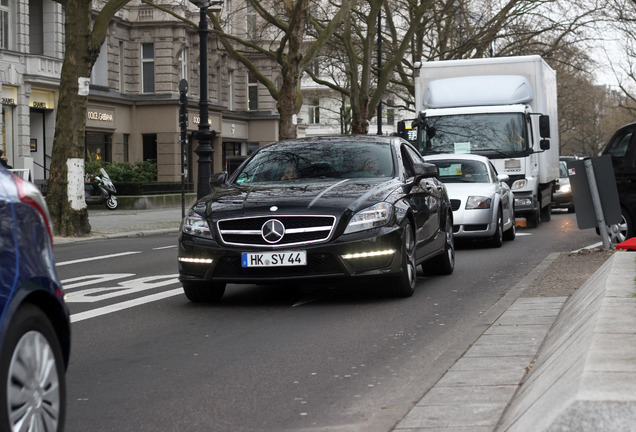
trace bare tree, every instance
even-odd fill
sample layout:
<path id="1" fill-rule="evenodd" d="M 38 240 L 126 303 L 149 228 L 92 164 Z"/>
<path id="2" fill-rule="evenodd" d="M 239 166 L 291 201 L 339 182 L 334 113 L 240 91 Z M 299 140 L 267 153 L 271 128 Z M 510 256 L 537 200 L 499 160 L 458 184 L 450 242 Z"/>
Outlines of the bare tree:
<path id="1" fill-rule="evenodd" d="M 281 140 L 297 137 L 297 128 L 293 120 L 302 105 L 302 95 L 300 91 L 300 82 L 303 72 L 311 63 L 342 21 L 347 17 L 352 4 L 356 0 L 343 0 L 340 5 L 331 8 L 331 18 L 328 23 L 312 41 L 306 39 L 306 31 L 310 13 L 310 0 L 263 1 L 247 0 L 248 12 L 254 12 L 262 24 L 259 28 L 255 20 L 253 29 L 243 36 L 226 32 L 225 27 L 231 23 L 222 23 L 217 15 L 210 15 L 213 26 L 213 33 L 217 35 L 226 51 L 235 59 L 244 65 L 267 89 L 269 93 L 276 102 L 276 106 L 280 115 L 279 136 Z M 280 83 L 264 74 L 257 62 L 263 58 L 280 66 Z"/>
<path id="2" fill-rule="evenodd" d="M 71 209 L 68 193 L 68 174 L 67 161 L 71 158 L 84 158 L 85 125 L 88 96 L 80 94 L 78 80 L 83 77 L 90 77 L 91 71 L 106 37 L 109 23 L 115 14 L 131 0 L 113 0 L 103 1 L 102 7 L 96 16 L 92 15 L 92 2 L 84 0 L 55 0 L 62 5 L 65 13 L 65 52 L 61 74 L 59 96 L 50 173 L 47 194 L 47 202 L 53 222 L 55 234 L 65 236 L 81 236 L 90 234 L 87 209 Z"/>

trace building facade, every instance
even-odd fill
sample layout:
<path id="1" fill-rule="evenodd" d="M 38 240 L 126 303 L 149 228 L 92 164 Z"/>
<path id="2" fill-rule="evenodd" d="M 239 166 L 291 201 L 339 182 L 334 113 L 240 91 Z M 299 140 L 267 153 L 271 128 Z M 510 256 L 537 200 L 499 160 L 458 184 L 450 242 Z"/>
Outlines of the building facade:
<path id="1" fill-rule="evenodd" d="M 187 140 L 185 152 L 187 181 L 196 184 L 197 156 L 194 151 L 197 147 L 196 132 L 199 122 L 200 77 L 199 60 L 199 36 L 196 28 L 166 12 L 133 0 L 111 20 L 108 34 L 90 78 L 86 127 L 86 160 L 125 161 L 154 160 L 158 164 L 158 181 L 181 181 L 181 148 L 179 122 L 179 82 L 184 79 L 188 81 Z M 59 92 L 59 81 L 64 55 L 64 13 L 61 5 L 51 0 L 0 0 L 0 88 L 2 99 L 0 146 L 12 167 L 27 170 L 34 183 L 45 183 L 49 176 Z M 278 139 L 278 115 L 275 101 L 263 86 L 257 82 L 247 69 L 220 49 L 220 44 L 211 37 L 208 44 L 208 91 L 210 129 L 218 132 L 212 144 L 214 150 L 212 171 L 231 170 L 237 162 L 263 144 Z M 341 133 L 342 105 L 333 93 L 304 78 L 303 87 L 305 102 L 299 116 L 299 136 Z M 249 33 L 255 18 L 241 2 L 227 0 L 223 7 L 225 15 L 242 7 L 247 11 L 244 15 L 234 13 L 229 29 L 234 33 Z M 172 1 L 166 3 L 174 13 L 195 23 L 199 22 L 199 10 L 188 1 Z M 274 82 L 278 81 L 278 67 L 264 58 L 258 67 Z M 384 134 L 394 131 L 392 118 L 385 118 Z M 94 0 L 95 9 L 100 11 L 106 0 Z M 372 124 L 369 133 L 376 133 Z"/>
<path id="2" fill-rule="evenodd" d="M 196 29 L 166 13 L 133 0 L 113 21 L 91 76 L 86 123 L 86 159 L 112 161 L 156 160 L 159 181 L 181 181 L 180 155 L 181 151 L 179 120 L 179 82 L 184 78 L 188 83 L 188 142 L 185 149 L 188 179 L 195 184 L 197 156 L 194 152 L 198 144 L 193 135 L 199 125 L 199 37 Z M 0 145 L 13 168 L 26 169 L 34 183 L 45 183 L 50 169 L 60 77 L 64 54 L 64 15 L 61 5 L 50 0 L 0 0 L 1 35 L 0 46 L 0 89 L 2 93 L 2 109 Z M 213 172 L 228 169 L 236 156 L 245 156 L 264 143 L 278 140 L 278 117 L 273 100 L 258 83 L 252 83 L 246 69 L 217 49 L 217 44 L 210 42 L 208 56 L 209 119 L 210 129 L 218 132 L 214 141 Z M 173 6 L 174 12 L 198 23 L 199 10 L 187 2 Z"/>

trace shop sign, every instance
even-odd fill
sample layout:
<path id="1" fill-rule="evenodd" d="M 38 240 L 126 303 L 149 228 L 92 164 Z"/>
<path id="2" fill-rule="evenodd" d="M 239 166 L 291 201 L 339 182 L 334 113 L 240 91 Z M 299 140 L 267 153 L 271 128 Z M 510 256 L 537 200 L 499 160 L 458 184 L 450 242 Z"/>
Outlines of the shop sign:
<path id="1" fill-rule="evenodd" d="M 88 107 L 87 112 L 87 124 L 96 127 L 114 127 L 114 109 L 92 107 Z"/>
<path id="2" fill-rule="evenodd" d="M 3 86 L 2 91 L 2 105 L 16 106 L 17 104 L 17 89 L 11 87 Z"/>
<path id="3" fill-rule="evenodd" d="M 31 94 L 29 102 L 29 107 L 33 108 L 42 109 L 54 109 L 54 92 L 42 91 L 34 90 Z"/>
<path id="4" fill-rule="evenodd" d="M 201 121 L 200 116 L 196 115 L 197 116 L 193 116 L 193 124 L 197 125 L 200 124 Z M 211 118 L 208 118 L 208 124 L 211 125 L 212 125 L 212 121 Z"/>

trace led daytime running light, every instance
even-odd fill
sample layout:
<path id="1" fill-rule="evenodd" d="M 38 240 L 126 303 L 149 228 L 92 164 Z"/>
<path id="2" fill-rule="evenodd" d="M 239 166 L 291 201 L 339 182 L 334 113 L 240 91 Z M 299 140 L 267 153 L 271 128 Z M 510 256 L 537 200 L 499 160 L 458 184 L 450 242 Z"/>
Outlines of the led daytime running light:
<path id="1" fill-rule="evenodd" d="M 350 259 L 365 258 L 381 256 L 387 255 L 391 255 L 395 253 L 395 250 L 384 250 L 380 251 L 376 251 L 356 253 L 348 254 L 340 256 L 344 259 Z"/>
<path id="2" fill-rule="evenodd" d="M 194 258 L 184 257 L 180 257 L 177 259 L 181 262 L 199 264 L 211 264 L 213 261 L 213 259 L 207 258 Z"/>

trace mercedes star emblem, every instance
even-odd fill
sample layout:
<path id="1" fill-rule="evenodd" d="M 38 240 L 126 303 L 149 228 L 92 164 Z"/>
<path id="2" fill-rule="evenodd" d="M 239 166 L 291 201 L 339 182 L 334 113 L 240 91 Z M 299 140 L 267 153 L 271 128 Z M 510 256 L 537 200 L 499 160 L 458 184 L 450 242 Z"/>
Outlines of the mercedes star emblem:
<path id="1" fill-rule="evenodd" d="M 262 236 L 265 241 L 269 243 L 276 243 L 280 241 L 283 237 L 285 233 L 285 228 L 282 222 L 275 219 L 271 219 L 264 223 L 261 229 Z"/>

